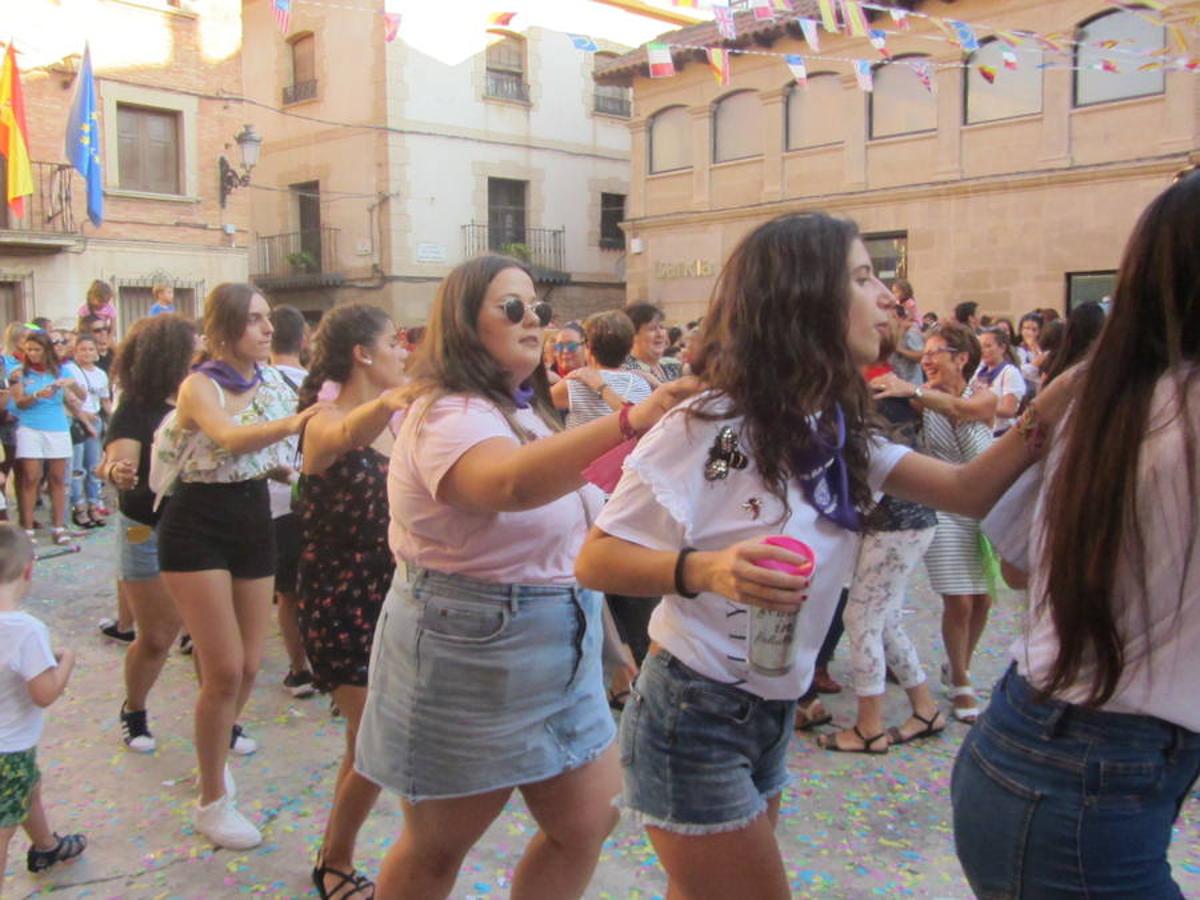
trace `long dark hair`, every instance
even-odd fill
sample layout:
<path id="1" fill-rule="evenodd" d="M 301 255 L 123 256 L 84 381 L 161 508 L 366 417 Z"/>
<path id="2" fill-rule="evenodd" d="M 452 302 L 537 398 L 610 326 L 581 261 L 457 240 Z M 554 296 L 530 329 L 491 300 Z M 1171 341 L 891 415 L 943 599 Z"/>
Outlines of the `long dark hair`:
<path id="1" fill-rule="evenodd" d="M 529 267 L 516 258 L 497 254 L 485 254 L 460 264 L 448 274 L 439 287 L 432 306 L 427 330 L 416 351 L 409 373 L 413 379 L 412 394 L 414 398 L 427 395 L 453 393 L 473 394 L 489 400 L 508 416 L 515 408 L 507 375 L 482 344 L 477 324 L 488 287 L 497 275 L 510 268 L 519 269 L 532 277 Z M 548 378 L 543 364 L 539 363 L 530 379 L 534 392 L 534 407 L 544 422 L 553 430 L 561 430 L 562 425 L 550 399 Z"/>
<path id="2" fill-rule="evenodd" d="M 303 410 L 315 402 L 322 385 L 327 379 L 342 385 L 348 380 L 353 369 L 353 351 L 356 346 L 370 346 L 393 322 L 386 311 L 378 307 L 362 303 L 353 303 L 336 307 L 323 315 L 311 342 L 312 356 L 307 376 L 300 388 L 298 409 Z"/>
<path id="3" fill-rule="evenodd" d="M 712 400 L 692 406 L 692 416 L 712 420 L 732 415 L 744 417 L 750 453 L 767 489 L 787 506 L 787 485 L 793 473 L 792 454 L 810 452 L 814 443 L 814 416 L 821 415 L 821 428 L 833 428 L 835 407 L 840 405 L 847 424 L 845 455 L 849 469 L 851 498 L 863 511 L 873 506 L 867 479 L 869 422 L 873 422 L 869 390 L 848 347 L 849 285 L 848 254 L 859 231 L 854 223 L 821 213 L 785 214 L 758 227 L 740 242 L 722 269 L 691 358 L 693 371 L 716 392 Z"/>
<path id="4" fill-rule="evenodd" d="M 117 348 L 113 366 L 113 381 L 120 387 L 122 396 L 148 406 L 158 406 L 175 394 L 188 373 L 195 351 L 196 330 L 191 320 L 177 314 L 163 314 L 138 320 Z"/>
<path id="5" fill-rule="evenodd" d="M 1067 369 L 1084 359 L 1103 330 L 1106 320 L 1106 315 L 1099 303 L 1089 301 L 1076 306 L 1067 317 L 1065 328 L 1060 346 L 1052 352 L 1044 377 L 1044 384 L 1047 384 Z"/>
<path id="6" fill-rule="evenodd" d="M 1050 695 L 1075 683 L 1082 670 L 1092 669 L 1087 705 L 1102 705 L 1113 696 L 1128 662 L 1118 625 L 1126 599 L 1113 594 L 1119 559 L 1135 573 L 1143 570 L 1146 550 L 1137 508 L 1139 462 L 1154 394 L 1164 375 L 1174 376 L 1188 462 L 1178 474 L 1194 512 L 1198 498 L 1195 427 L 1190 415 L 1189 397 L 1200 360 L 1200 175 L 1192 174 L 1161 193 L 1143 213 L 1129 241 L 1119 271 L 1110 320 L 1095 345 L 1094 358 L 1104 362 L 1088 366 L 1064 433 L 1060 470 L 1071 476 L 1053 479 L 1048 487 L 1044 552 L 1049 566 L 1044 598 L 1059 640 L 1059 651 L 1043 689 Z M 1149 621 L 1148 598 L 1143 594 L 1139 600 L 1143 623 Z M 1192 548 L 1197 538 L 1194 520 L 1186 526 Z M 1187 574 L 1186 565 L 1178 599 L 1182 608 Z"/>
<path id="7" fill-rule="evenodd" d="M 48 333 L 40 328 L 29 332 L 23 337 L 23 342 L 33 341 L 43 348 L 43 365 L 48 371 L 58 378 L 61 366 Z"/>

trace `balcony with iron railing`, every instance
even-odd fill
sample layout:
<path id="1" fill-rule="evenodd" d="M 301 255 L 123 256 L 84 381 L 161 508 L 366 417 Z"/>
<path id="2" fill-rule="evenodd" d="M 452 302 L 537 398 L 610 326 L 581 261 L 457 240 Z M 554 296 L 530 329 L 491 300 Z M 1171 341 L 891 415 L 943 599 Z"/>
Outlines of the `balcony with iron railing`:
<path id="1" fill-rule="evenodd" d="M 282 104 L 287 105 L 315 98 L 317 94 L 318 82 L 316 79 L 297 82 L 282 89 Z"/>
<path id="2" fill-rule="evenodd" d="M 485 96 L 491 98 L 528 103 L 529 99 L 529 87 L 524 81 L 522 73 L 497 69 L 488 69 L 486 73 Z"/>
<path id="3" fill-rule="evenodd" d="M 522 230 L 504 229 L 492 229 L 487 225 L 471 223 L 462 226 L 465 258 L 469 258 L 489 252 L 502 253 L 519 258 L 530 265 L 537 280 L 553 282 L 569 281 L 565 263 L 565 229 L 526 228 Z"/>
<path id="4" fill-rule="evenodd" d="M 341 285 L 345 279 L 339 268 L 337 242 L 339 229 L 327 226 L 319 228 L 257 237 L 250 262 L 251 280 L 263 287 L 279 289 Z"/>
<path id="5" fill-rule="evenodd" d="M 80 230 L 75 220 L 72 205 L 73 170 L 69 164 L 35 161 L 32 164 L 33 194 L 25 196 L 23 216 L 17 217 L 6 203 L 0 202 L 0 252 L 7 249 L 20 249 L 26 251 L 58 252 L 77 243 L 80 238 Z M 5 194 L 3 172 L 0 172 L 0 198 Z"/>

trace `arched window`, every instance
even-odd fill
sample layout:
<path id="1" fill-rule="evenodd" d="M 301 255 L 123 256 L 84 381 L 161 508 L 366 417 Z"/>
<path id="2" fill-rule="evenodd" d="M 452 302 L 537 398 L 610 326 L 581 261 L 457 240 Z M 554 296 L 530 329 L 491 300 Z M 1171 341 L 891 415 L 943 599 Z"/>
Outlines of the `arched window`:
<path id="1" fill-rule="evenodd" d="M 594 112 L 625 117 L 631 116 L 631 89 L 622 86 L 595 83 L 594 88 Z M 598 69 L 617 58 L 617 53 L 593 53 L 593 70 Z"/>
<path id="2" fill-rule="evenodd" d="M 832 73 L 818 73 L 809 76 L 806 86 L 795 84 L 789 90 L 786 108 L 786 150 L 792 150 L 829 144 L 843 140 L 843 131 L 841 127 L 841 107 L 844 101 L 840 77 Z"/>
<path id="3" fill-rule="evenodd" d="M 1163 68 L 1139 72 L 1138 67 L 1144 60 L 1128 51 L 1144 52 L 1160 50 L 1165 46 L 1164 26 L 1148 21 L 1136 13 L 1122 10 L 1102 14 L 1083 23 L 1076 33 L 1077 44 L 1075 53 L 1074 106 L 1084 106 L 1128 98 L 1163 93 L 1165 85 Z M 1101 45 L 1108 41 L 1116 42 L 1110 49 Z M 1109 71 L 1114 65 L 1117 71 Z"/>
<path id="4" fill-rule="evenodd" d="M 937 103 L 930 90 L 923 85 L 909 62 L 920 60 L 924 57 L 898 58 L 875 68 L 874 75 L 874 89 L 870 96 L 870 131 L 872 139 L 933 130 L 937 128 Z"/>
<path id="5" fill-rule="evenodd" d="M 510 100 L 528 101 L 529 97 L 525 76 L 525 42 L 521 37 L 505 33 L 493 33 L 486 52 L 486 96 Z"/>
<path id="6" fill-rule="evenodd" d="M 982 44 L 979 50 L 969 56 L 965 73 L 965 123 L 970 124 L 991 121 L 1042 112 L 1043 70 L 1039 67 L 1042 62 L 1042 52 L 1029 43 L 1013 49 L 999 40 L 992 39 Z M 983 73 L 983 68 L 995 73 L 994 81 L 990 83 Z"/>
<path id="7" fill-rule="evenodd" d="M 661 110 L 651 118 L 648 130 L 649 147 L 650 173 L 656 173 L 688 168 L 692 166 L 689 116 L 684 106 L 674 106 Z"/>
<path id="8" fill-rule="evenodd" d="M 763 130 L 762 106 L 756 91 L 739 91 L 723 98 L 715 104 L 713 114 L 713 161 L 717 163 L 761 155 Z"/>

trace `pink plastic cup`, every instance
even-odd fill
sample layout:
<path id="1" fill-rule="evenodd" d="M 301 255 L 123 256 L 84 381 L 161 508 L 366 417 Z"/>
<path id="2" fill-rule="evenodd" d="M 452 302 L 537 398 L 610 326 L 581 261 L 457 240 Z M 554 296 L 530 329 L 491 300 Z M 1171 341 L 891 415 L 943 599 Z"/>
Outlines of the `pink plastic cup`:
<path id="1" fill-rule="evenodd" d="M 775 559 L 764 559 L 756 561 L 756 565 L 765 568 L 782 572 L 793 575 L 810 576 L 815 568 L 815 553 L 812 548 L 803 542 L 785 535 L 773 535 L 763 539 L 762 543 L 780 547 L 805 558 L 806 562 L 800 565 L 795 565 Z"/>

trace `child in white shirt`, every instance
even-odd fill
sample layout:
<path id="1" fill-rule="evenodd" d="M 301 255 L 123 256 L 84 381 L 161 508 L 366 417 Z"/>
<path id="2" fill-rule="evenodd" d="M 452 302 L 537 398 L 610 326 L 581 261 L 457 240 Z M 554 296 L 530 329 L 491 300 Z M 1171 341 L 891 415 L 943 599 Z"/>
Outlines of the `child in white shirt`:
<path id="1" fill-rule="evenodd" d="M 40 774 L 36 764 L 36 746 L 43 728 L 43 710 L 63 693 L 76 659 L 71 649 L 52 652 L 46 627 L 41 621 L 17 608 L 30 587 L 34 559 L 32 542 L 21 530 L 0 523 L 0 894 L 7 862 L 8 847 L 18 825 L 22 826 L 32 842 L 27 855 L 28 870 L 37 872 L 81 854 L 87 845 L 83 834 L 60 836 L 50 830 L 41 798 Z"/>

